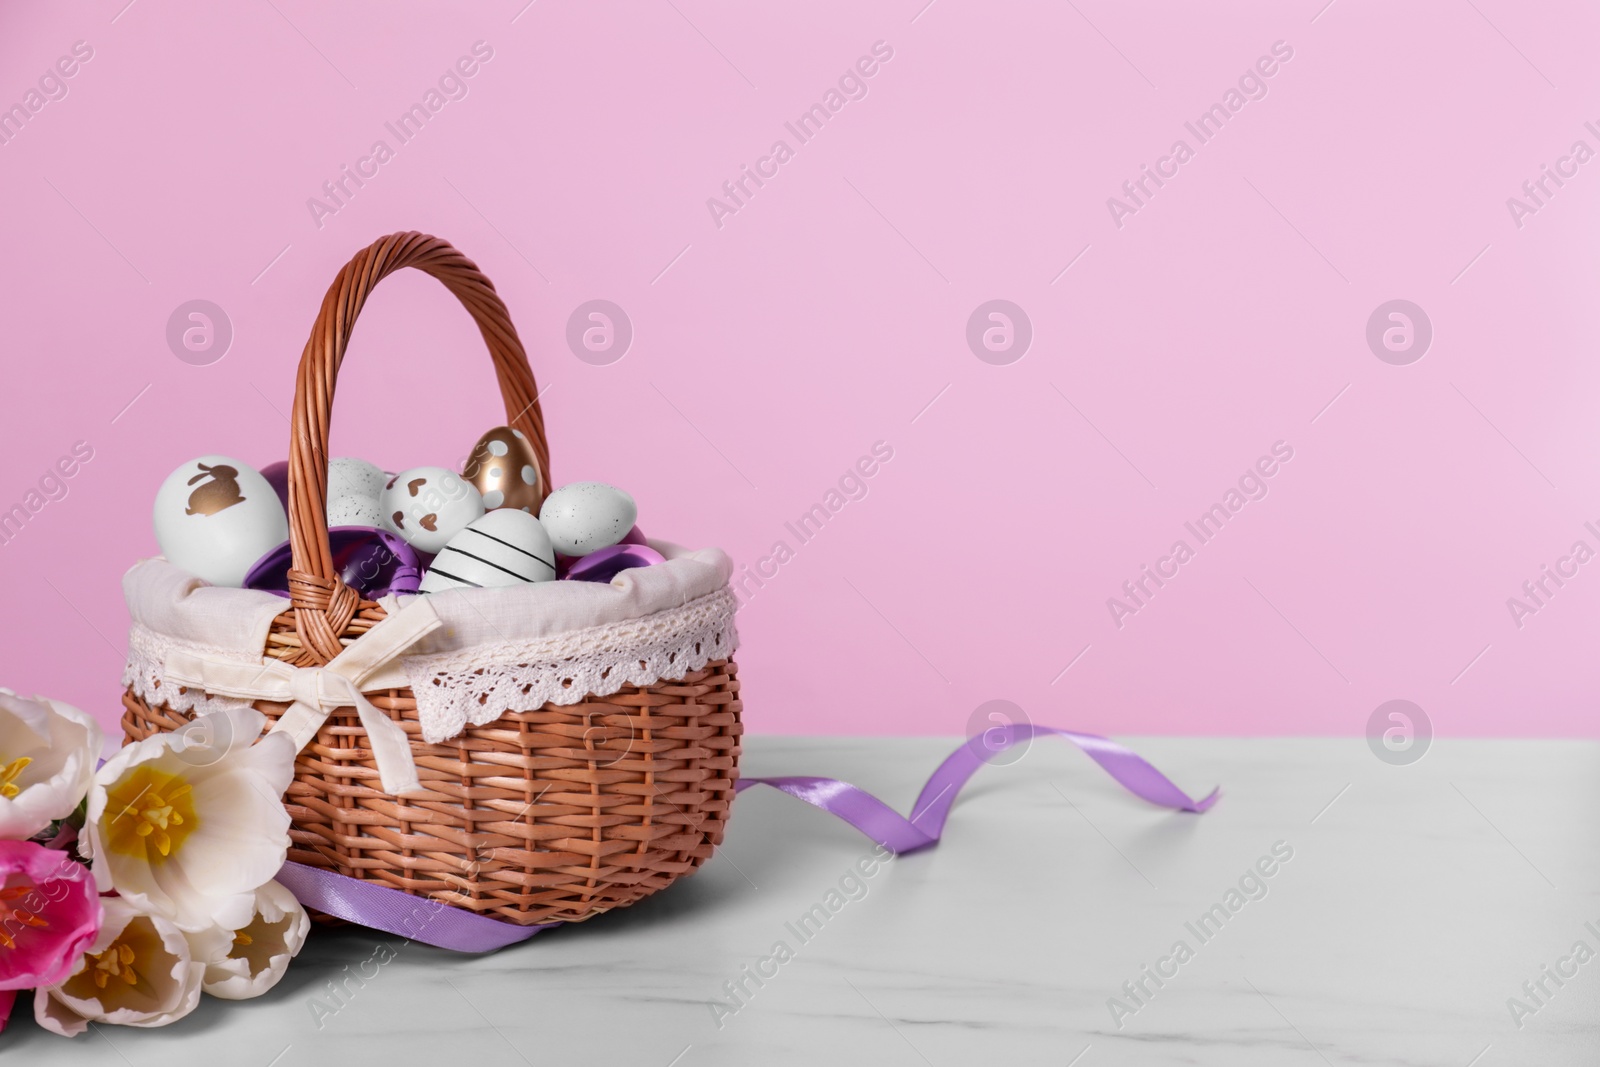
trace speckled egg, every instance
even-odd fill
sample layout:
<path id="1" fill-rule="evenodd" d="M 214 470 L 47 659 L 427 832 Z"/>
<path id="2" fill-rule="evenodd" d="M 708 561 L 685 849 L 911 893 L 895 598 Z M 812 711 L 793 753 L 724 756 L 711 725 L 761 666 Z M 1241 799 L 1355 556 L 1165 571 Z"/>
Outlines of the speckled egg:
<path id="1" fill-rule="evenodd" d="M 356 526 L 380 528 L 384 526 L 378 500 L 355 496 L 329 498 L 326 514 L 328 528 Z"/>
<path id="2" fill-rule="evenodd" d="M 563 555 L 578 557 L 618 543 L 630 532 L 637 517 L 636 503 L 628 493 L 607 484 L 596 482 L 571 483 L 554 491 L 546 498 L 539 515 L 556 551 Z"/>
<path id="3" fill-rule="evenodd" d="M 255 468 L 229 457 L 210 455 L 183 464 L 164 481 L 156 496 L 153 509 L 154 532 L 163 553 L 171 563 L 216 586 L 239 587 L 254 563 L 289 536 L 285 510 L 270 483 Z"/>
<path id="4" fill-rule="evenodd" d="M 428 568 L 420 587 L 422 593 L 432 593 L 458 588 L 489 588 L 555 580 L 556 576 L 554 552 L 547 533 L 538 519 L 519 509 L 503 508 L 488 512 L 454 536 L 438 554 Z"/>
<path id="5" fill-rule="evenodd" d="M 335 457 L 328 462 L 326 521 L 329 527 L 350 526 L 382 527 L 379 501 L 389 476 L 374 464 L 355 457 Z"/>
<path id="6" fill-rule="evenodd" d="M 396 534 L 420 552 L 437 553 L 458 533 L 484 514 L 483 499 L 475 488 L 453 472 L 441 467 L 424 466 L 401 472 L 388 480 L 379 500 L 379 510 L 383 527 Z"/>
<path id="7" fill-rule="evenodd" d="M 344 498 L 367 498 L 376 504 L 386 485 L 389 476 L 375 464 L 356 457 L 334 457 L 328 462 L 327 495 L 329 501 Z"/>
<path id="8" fill-rule="evenodd" d="M 521 431 L 507 426 L 500 426 L 490 430 L 480 438 L 464 465 L 463 476 L 479 490 L 487 510 L 510 508 L 533 512 L 539 508 L 543 490 L 532 445 Z"/>

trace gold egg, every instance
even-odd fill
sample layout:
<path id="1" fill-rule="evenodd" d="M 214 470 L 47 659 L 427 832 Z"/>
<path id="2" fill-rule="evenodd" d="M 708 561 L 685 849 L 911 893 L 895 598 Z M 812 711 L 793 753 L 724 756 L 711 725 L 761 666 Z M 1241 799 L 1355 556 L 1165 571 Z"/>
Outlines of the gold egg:
<path id="1" fill-rule="evenodd" d="M 486 510 L 517 508 L 537 515 L 544 494 L 533 447 L 520 431 L 507 426 L 498 426 L 485 433 L 477 442 L 464 465 L 463 477 L 481 492 Z"/>

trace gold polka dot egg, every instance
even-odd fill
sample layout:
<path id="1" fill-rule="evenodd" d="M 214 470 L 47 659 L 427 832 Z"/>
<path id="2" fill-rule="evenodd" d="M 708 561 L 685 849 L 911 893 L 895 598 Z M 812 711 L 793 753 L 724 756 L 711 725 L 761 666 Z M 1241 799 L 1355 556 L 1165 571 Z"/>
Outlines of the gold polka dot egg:
<path id="1" fill-rule="evenodd" d="M 533 447 L 522 432 L 508 426 L 499 426 L 485 433 L 473 448 L 463 469 L 463 477 L 477 489 L 487 510 L 510 508 L 536 514 L 543 497 L 543 488 Z"/>

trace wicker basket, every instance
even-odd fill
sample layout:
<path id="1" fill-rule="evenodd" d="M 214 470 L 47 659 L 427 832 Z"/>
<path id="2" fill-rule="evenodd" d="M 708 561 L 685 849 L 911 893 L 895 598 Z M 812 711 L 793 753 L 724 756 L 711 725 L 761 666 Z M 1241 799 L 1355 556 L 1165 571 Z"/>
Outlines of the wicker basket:
<path id="1" fill-rule="evenodd" d="M 656 892 L 704 863 L 722 838 L 737 779 L 741 728 L 739 689 L 732 660 L 716 660 L 678 679 L 514 712 L 436 745 L 423 742 L 412 689 L 399 687 L 366 695 L 408 734 L 423 791 L 402 799 L 383 792 L 373 754 L 354 708 L 336 709 L 301 753 L 285 803 L 292 817 L 290 860 L 441 901 L 518 925 L 583 920 Z M 414 232 L 388 235 L 354 257 L 339 273 L 323 302 L 298 369 L 290 460 L 291 607 L 275 619 L 264 655 L 298 666 L 322 666 L 383 618 L 386 611 L 339 582 L 331 560 L 325 520 L 329 418 L 338 373 L 352 327 L 369 293 L 388 273 L 414 266 L 441 281 L 472 314 L 492 355 L 509 422 L 533 442 L 544 487 L 550 486 L 547 444 L 534 379 L 504 303 L 478 267 L 443 240 Z M 142 698 L 129 688 L 122 724 L 129 742 L 182 727 L 192 715 Z M 288 706 L 264 701 L 255 705 L 274 721 Z"/>

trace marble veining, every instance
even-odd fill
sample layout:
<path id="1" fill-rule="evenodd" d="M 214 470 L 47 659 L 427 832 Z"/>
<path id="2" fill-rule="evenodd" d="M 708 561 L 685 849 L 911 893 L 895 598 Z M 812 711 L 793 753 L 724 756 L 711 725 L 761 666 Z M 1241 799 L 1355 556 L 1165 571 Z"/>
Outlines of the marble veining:
<path id="1" fill-rule="evenodd" d="M 1600 959 L 1583 964 L 1532 1013 L 1516 1018 L 1507 1003 L 1581 939 L 1600 952 L 1600 857 L 1592 827 L 1600 796 L 1600 745 L 1587 742 L 1439 741 L 1419 764 L 1397 768 L 1375 759 L 1362 740 L 1144 739 L 1129 742 L 1196 796 L 1220 781 L 1225 796 L 1206 816 L 1166 813 L 1125 794 L 1071 747 L 1041 739 L 1014 765 L 984 769 L 955 806 L 942 845 L 840 885 L 871 843 L 823 814 L 766 789 L 741 795 L 726 843 L 700 874 L 641 904 L 482 958 L 467 958 L 355 928 L 318 931 L 281 986 L 245 1004 L 206 1000 L 193 1016 L 161 1031 L 103 1027 L 70 1042 L 37 1030 L 24 1000 L 0 1047 L 8 1062 L 36 1064 L 269 1065 L 428 1062 L 624 1064 L 630 1067 L 821 1063 L 907 1065 L 1367 1065 L 1479 1067 L 1600 1063 Z M 749 738 L 747 774 L 828 774 L 868 788 L 904 812 L 952 740 Z M 1239 892 L 1246 901 L 1202 941 L 1192 927 L 1276 846 L 1294 856 Z M 837 888 L 847 901 L 815 929 L 794 923 Z"/>

